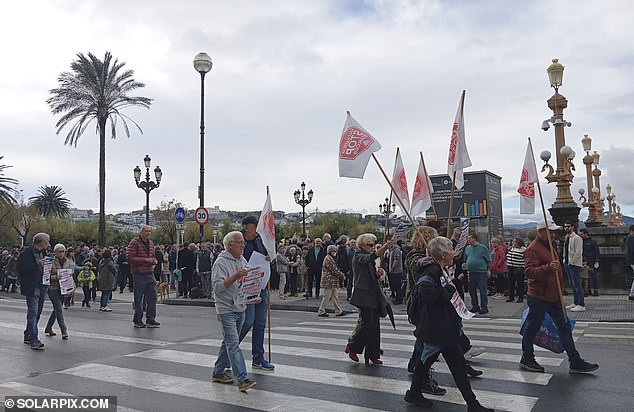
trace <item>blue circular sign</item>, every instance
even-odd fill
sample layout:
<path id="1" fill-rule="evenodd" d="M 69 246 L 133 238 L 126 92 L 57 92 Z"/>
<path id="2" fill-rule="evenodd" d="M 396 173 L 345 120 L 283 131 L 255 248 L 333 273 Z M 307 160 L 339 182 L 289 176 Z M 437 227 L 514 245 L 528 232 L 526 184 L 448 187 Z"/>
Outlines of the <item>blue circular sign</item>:
<path id="1" fill-rule="evenodd" d="M 185 219 L 185 210 L 181 207 L 177 207 L 174 214 L 175 215 L 175 219 L 178 223 L 182 223 Z"/>

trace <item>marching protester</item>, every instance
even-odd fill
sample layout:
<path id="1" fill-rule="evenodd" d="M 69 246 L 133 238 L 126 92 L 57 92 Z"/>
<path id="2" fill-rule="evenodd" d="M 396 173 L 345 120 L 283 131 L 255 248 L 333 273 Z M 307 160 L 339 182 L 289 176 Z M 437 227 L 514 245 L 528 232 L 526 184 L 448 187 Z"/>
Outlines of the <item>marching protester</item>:
<path id="1" fill-rule="evenodd" d="M 468 283 L 472 306 L 470 311 L 474 313 L 484 314 L 488 314 L 487 283 L 487 278 L 490 273 L 491 259 L 489 252 L 485 246 L 478 242 L 478 236 L 474 233 L 470 233 L 468 239 L 469 245 L 466 246 L 464 251 L 465 257 L 465 263 L 469 274 Z M 478 300 L 478 291 L 480 294 L 480 304 Z"/>
<path id="2" fill-rule="evenodd" d="M 312 297 L 313 284 L 315 288 L 315 298 L 319 299 L 320 295 L 320 284 L 322 272 L 323 262 L 326 256 L 326 246 L 322 244 L 322 239 L 316 237 L 313 247 L 310 247 L 306 255 L 305 263 L 308 268 L 308 280 L 305 297 L 308 298 Z"/>
<path id="3" fill-rule="evenodd" d="M 500 239 L 496 237 L 491 239 L 492 247 L 491 255 L 492 253 L 491 273 L 493 278 L 495 294 L 491 297 L 495 299 L 503 299 L 506 288 L 507 279 L 506 279 L 508 270 L 507 266 L 506 247 L 505 243 Z"/>
<path id="4" fill-rule="evenodd" d="M 48 295 L 51 301 L 53 308 L 45 328 L 45 332 L 47 336 L 55 336 L 56 334 L 52 329 L 56 319 L 60 328 L 63 340 L 68 339 L 68 331 L 65 323 L 62 305 L 62 298 L 58 276 L 58 269 L 73 269 L 70 263 L 66 257 L 66 247 L 62 244 L 56 244 L 53 249 L 54 257 L 51 269 L 50 284 L 48 288 Z"/>
<path id="5" fill-rule="evenodd" d="M 244 322 L 239 335 L 239 343 L 243 340 L 251 329 L 253 329 L 251 334 L 252 344 L 252 367 L 268 371 L 273 371 L 276 367 L 264 358 L 264 333 L 267 319 L 268 299 L 268 294 L 266 285 L 262 285 L 260 296 L 261 299 L 259 303 L 251 304 L 247 305 Z M 270 258 L 260 236 L 257 232 L 258 219 L 253 216 L 247 216 L 242 221 L 243 230 L 242 234 L 245 242 L 242 254 L 248 263 L 254 251 L 265 255 L 270 262 Z"/>
<path id="6" fill-rule="evenodd" d="M 134 307 L 133 326 L 136 328 L 156 328 L 160 327 L 160 323 L 156 321 L 156 308 L 157 294 L 156 281 L 154 277 L 154 267 L 157 262 L 154 253 L 154 245 L 150 237 L 152 229 L 149 225 L 141 225 L 140 235 L 131 240 L 126 250 L 128 263 L 130 264 L 134 287 Z M 143 302 L 147 303 L 146 323 L 143 323 Z"/>
<path id="7" fill-rule="evenodd" d="M 526 320 L 526 328 L 522 340 L 522 357 L 520 361 L 520 368 L 535 372 L 544 372 L 544 368 L 538 364 L 534 357 L 533 341 L 541 325 L 546 313 L 548 313 L 557 327 L 562 344 L 568 355 L 570 366 L 570 373 L 583 373 L 595 371 L 599 368 L 598 364 L 589 363 L 582 359 L 575 346 L 570 325 L 562 309 L 560 289 L 563 284 L 563 271 L 557 254 L 549 243 L 550 238 L 548 231 L 553 231 L 562 228 L 549 221 L 548 225 L 542 220 L 537 226 L 537 237 L 525 250 L 525 271 L 528 281 L 527 302 L 529 310 Z"/>
<path id="8" fill-rule="evenodd" d="M 377 269 L 375 262 L 382 255 L 394 244 L 391 240 L 376 250 L 376 236 L 367 232 L 357 237 L 357 245 L 359 249 L 353 259 L 352 266 L 354 281 L 354 286 L 350 303 L 359 309 L 359 319 L 357 325 L 349 339 L 344 351 L 355 362 L 359 361 L 358 354 L 364 353 L 366 366 L 370 363 L 377 365 L 384 363 L 380 360 L 380 315 L 386 299 L 377 280 L 385 274 L 382 268 Z"/>
<path id="9" fill-rule="evenodd" d="M 323 264 L 321 282 L 320 286 L 323 291 L 323 297 L 318 310 L 318 317 L 326 317 L 330 316 L 326 312 L 326 306 L 328 302 L 332 300 L 335 310 L 335 316 L 343 316 L 347 313 L 343 311 L 339 303 L 338 292 L 338 288 L 341 281 L 345 278 L 345 274 L 339 269 L 335 260 L 335 256 L 337 252 L 337 245 L 329 245 L 327 248 L 327 254 L 324 260 Z"/>
<path id="10" fill-rule="evenodd" d="M 212 268 L 212 288 L 214 296 L 217 316 L 222 328 L 223 339 L 220 348 L 213 370 L 212 381 L 225 384 L 230 384 L 234 382 L 234 376 L 238 383 L 239 391 L 244 392 L 256 386 L 256 382 L 247 376 L 246 363 L 242 352 L 239 346 L 240 340 L 239 335 L 245 319 L 245 312 L 247 307 L 240 289 L 241 280 L 247 273 L 246 267 L 247 261 L 243 255 L 245 244 L 242 232 L 234 231 L 228 233 L 223 239 L 225 250 L 219 254 Z M 233 377 L 224 370 L 230 367 L 233 373 Z"/>
<path id="11" fill-rule="evenodd" d="M 524 242 L 521 238 L 517 237 L 513 239 L 512 247 L 507 254 L 508 273 L 509 281 L 509 296 L 506 302 L 513 302 L 517 293 L 517 303 L 521 303 L 523 302 L 525 290 L 524 289 L 525 276 L 524 261 L 524 255 L 526 250 Z"/>
<path id="12" fill-rule="evenodd" d="M 109 312 L 113 311 L 107 306 L 112 295 L 112 291 L 116 288 L 117 270 L 113 260 L 111 251 L 109 249 L 105 249 L 102 255 L 101 261 L 99 262 L 98 289 L 101 290 L 100 311 L 105 312 Z"/>
<path id="13" fill-rule="evenodd" d="M 45 233 L 37 233 L 33 238 L 32 246 L 26 246 L 22 251 L 18 259 L 17 270 L 19 278 L 21 294 L 25 296 L 27 311 L 26 317 L 27 321 L 26 328 L 24 332 L 24 343 L 29 344 L 31 349 L 38 350 L 44 350 L 44 345 L 38 338 L 38 312 L 41 300 L 43 305 L 44 297 L 42 294 L 42 280 L 44 260 L 46 254 L 46 250 L 50 245 L 50 236 Z"/>
<path id="14" fill-rule="evenodd" d="M 574 224 L 567 220 L 564 224 L 564 228 L 566 235 L 563 244 L 562 255 L 563 261 L 563 266 L 566 273 L 572 286 L 573 294 L 573 303 L 566 307 L 573 312 L 579 312 L 586 311 L 584 296 L 584 292 L 581 286 L 580 275 L 582 264 L 583 242 L 580 236 L 576 233 Z"/>
<path id="15" fill-rule="evenodd" d="M 82 302 L 82 307 L 90 308 L 91 291 L 93 287 L 93 283 L 96 278 L 95 274 L 92 270 L 92 264 L 87 260 L 83 268 L 78 275 L 78 283 L 81 287 L 84 295 Z"/>
<path id="16" fill-rule="evenodd" d="M 428 245 L 429 257 L 424 258 L 418 268 L 421 278 L 414 291 L 416 299 L 420 299 L 422 305 L 416 305 L 417 313 L 415 337 L 423 344 L 421 357 L 415 364 L 410 388 L 405 395 L 405 401 L 421 407 L 429 408 L 433 405 L 432 401 L 424 397 L 422 393 L 422 384 L 427 378 L 430 368 L 441 352 L 457 386 L 467 404 L 467 412 L 486 411 L 493 411 L 493 409 L 483 407 L 478 401 L 471 388 L 467 373 L 466 364 L 460 344 L 460 336 L 462 332 L 461 319 L 451 303 L 451 298 L 456 290 L 452 284 L 447 282 L 446 268 L 454 265 L 454 252 L 451 240 L 440 236 L 430 240 Z"/>

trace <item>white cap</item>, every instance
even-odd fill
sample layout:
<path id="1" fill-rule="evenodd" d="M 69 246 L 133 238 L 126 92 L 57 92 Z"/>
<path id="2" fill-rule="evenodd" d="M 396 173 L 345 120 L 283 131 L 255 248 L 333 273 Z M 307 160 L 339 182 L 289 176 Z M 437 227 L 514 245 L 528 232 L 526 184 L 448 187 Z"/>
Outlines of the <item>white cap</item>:
<path id="1" fill-rule="evenodd" d="M 537 224 L 536 229 L 538 230 L 542 229 L 547 228 L 551 230 L 556 230 L 561 229 L 561 226 L 556 225 L 553 221 L 548 221 L 547 225 L 546 222 L 542 221 L 539 221 Z"/>

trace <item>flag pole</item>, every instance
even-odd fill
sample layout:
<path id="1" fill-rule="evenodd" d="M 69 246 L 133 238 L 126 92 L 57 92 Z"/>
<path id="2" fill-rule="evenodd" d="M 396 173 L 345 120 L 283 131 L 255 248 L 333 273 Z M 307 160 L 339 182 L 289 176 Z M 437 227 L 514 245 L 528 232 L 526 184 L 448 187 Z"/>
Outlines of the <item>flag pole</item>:
<path id="1" fill-rule="evenodd" d="M 408 218 L 413 228 L 419 232 L 422 235 L 417 226 L 414 220 L 405 206 L 403 202 L 395 191 L 391 181 L 388 177 L 386 173 L 376 157 L 374 153 L 372 153 L 372 158 L 373 158 L 382 174 L 388 183 L 400 206 Z M 423 242 L 427 248 L 427 243 L 423 237 Z"/>
<path id="2" fill-rule="evenodd" d="M 450 200 L 448 213 L 447 228 L 446 237 L 450 239 L 451 228 L 451 224 L 452 214 L 454 199 L 455 181 L 456 177 L 456 172 L 454 169 L 453 173 L 453 177 L 452 181 L 451 190 Z"/>
<path id="3" fill-rule="evenodd" d="M 388 233 L 389 227 L 389 217 L 386 213 L 386 218 L 384 234 L 383 242 L 384 244 L 387 240 Z M 389 199 L 387 203 L 387 208 L 388 212 L 390 210 L 390 206 L 392 203 L 392 197 L 394 193 L 393 188 L 390 192 Z M 398 146 L 397 149 L 395 159 L 395 166 L 398 159 L 400 150 Z"/>
<path id="4" fill-rule="evenodd" d="M 270 284 L 271 279 L 269 277 L 269 281 L 267 284 L 267 308 L 268 342 L 268 361 L 271 362 L 271 306 L 271 302 L 270 297 L 271 293 Z M 270 194 L 269 187 L 267 184 L 266 188 L 267 192 L 267 199 L 270 199 Z M 276 257 L 272 257 L 273 260 Z"/>
<path id="5" fill-rule="evenodd" d="M 423 151 L 419 151 L 426 179 L 427 179 L 429 183 L 431 180 L 429 177 L 424 160 L 422 152 Z M 433 199 L 433 197 L 431 193 L 431 188 L 429 188 L 430 197 L 431 205 L 435 218 L 436 221 L 438 217 L 438 216 Z"/>
<path id="6" fill-rule="evenodd" d="M 540 200 L 543 218 L 546 226 L 547 237 L 552 261 L 556 260 L 555 252 L 552 244 L 552 240 L 551 236 L 545 209 L 541 187 L 539 180 L 537 177 L 536 181 L 540 198 Z M 560 300 L 560 304 L 562 308 L 564 318 L 567 322 L 568 319 L 565 308 L 563 298 L 562 288 L 557 270 L 555 276 Z M 534 154 L 531 139 L 529 136 L 528 140 L 530 148 L 532 160 L 536 170 L 537 170 L 535 162 Z M 563 270 L 560 261 L 560 269 L 558 270 Z"/>

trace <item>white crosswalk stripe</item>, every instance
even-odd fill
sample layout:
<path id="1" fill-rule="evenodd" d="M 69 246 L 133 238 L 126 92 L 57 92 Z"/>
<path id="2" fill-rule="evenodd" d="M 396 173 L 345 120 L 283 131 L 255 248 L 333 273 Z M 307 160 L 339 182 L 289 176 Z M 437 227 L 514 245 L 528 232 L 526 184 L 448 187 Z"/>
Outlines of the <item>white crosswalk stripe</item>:
<path id="1" fill-rule="evenodd" d="M 126 338 L 90 333 L 74 332 L 74 336 L 80 336 L 154 346 L 125 356 L 129 361 L 113 364 L 106 360 L 99 360 L 51 373 L 69 384 L 64 388 L 76 388 L 77 393 L 62 392 L 29 382 L 0 382 L 0 395 L 16 394 L 62 396 L 82 396 L 81 382 L 88 380 L 118 387 L 125 391 L 139 394 L 139 399 L 152 393 L 173 395 L 194 401 L 209 401 L 230 406 L 272 411 L 309 411 L 322 410 L 377 411 L 386 409 L 358 403 L 358 396 L 348 395 L 350 391 L 371 391 L 373 396 L 398 398 L 400 403 L 393 410 L 405 410 L 406 404 L 401 398 L 411 383 L 406 367 L 413 348 L 412 326 L 402 317 L 396 317 L 397 331 L 392 330 L 390 325 L 383 322 L 381 346 L 385 353 L 382 357 L 384 365 L 373 368 L 354 364 L 342 350 L 356 323 L 356 316 L 342 318 L 318 319 L 298 323 L 294 326 L 272 326 L 271 331 L 271 355 L 276 366 L 274 373 L 248 367 L 249 374 L 268 382 L 278 378 L 283 380 L 283 387 L 267 385 L 257 386 L 245 395 L 238 392 L 235 385 L 224 385 L 211 382 L 210 375 L 221 343 L 220 339 L 202 338 L 180 343 L 136 338 Z M 474 359 L 474 366 L 484 372 L 483 377 L 471 381 L 478 399 L 482 404 L 511 411 L 529 412 L 534 410 L 539 397 L 540 389 L 550 384 L 553 373 L 531 373 L 518 369 L 521 347 L 518 320 L 495 320 L 479 319 L 473 322 L 465 322 L 466 335 L 481 338 L 470 340 L 474 346 L 485 346 L 486 352 Z M 557 355 L 541 349 L 536 360 L 552 372 L 565 361 L 565 355 Z M 464 405 L 464 400 L 456 387 L 442 384 L 449 391 L 443 396 L 432 397 L 435 403 Z M 291 388 L 315 385 L 343 395 L 331 398 L 303 393 L 295 396 Z M 450 372 L 442 359 L 433 366 L 438 377 L 444 375 L 443 382 L 451 382 Z M 120 405 L 119 410 L 133 412 L 144 409 L 142 403 Z M 578 322 L 575 331 L 575 338 L 583 337 L 589 324 Z M 200 377 L 200 368 L 193 378 L 189 372 L 195 367 L 208 369 L 205 379 Z M 314 363 L 307 365 L 297 359 L 323 359 L 327 364 Z M 250 345 L 247 341 L 242 347 L 245 359 L 250 359 Z M 0 327 L 17 328 L 17 325 L 0 322 Z M 601 336 L 597 330 L 588 336 Z M 492 386 L 505 389 L 491 391 Z"/>

